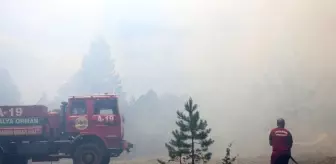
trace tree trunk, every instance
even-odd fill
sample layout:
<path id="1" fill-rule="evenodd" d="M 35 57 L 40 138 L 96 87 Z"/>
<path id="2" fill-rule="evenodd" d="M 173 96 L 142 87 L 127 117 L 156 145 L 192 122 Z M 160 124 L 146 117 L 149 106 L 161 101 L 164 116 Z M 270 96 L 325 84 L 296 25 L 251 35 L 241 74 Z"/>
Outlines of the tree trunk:
<path id="1" fill-rule="evenodd" d="M 191 146 L 192 164 L 195 164 L 195 157 L 194 153 L 195 154 L 194 148 L 195 130 L 193 126 L 192 128 L 193 123 L 191 122 L 193 122 L 192 117 L 192 113 L 193 115 L 192 111 L 189 111 L 189 117 L 191 120 L 189 125 L 191 132 L 191 139 L 192 143 L 191 143 L 192 145 Z M 191 107 L 194 107 L 192 106 L 194 105 L 190 104 Z"/>
<path id="2" fill-rule="evenodd" d="M 192 164 L 195 164 L 195 158 L 194 160 L 195 157 L 194 152 L 195 154 L 194 149 L 194 137 L 192 133 L 192 149 L 191 147 L 192 151 Z"/>

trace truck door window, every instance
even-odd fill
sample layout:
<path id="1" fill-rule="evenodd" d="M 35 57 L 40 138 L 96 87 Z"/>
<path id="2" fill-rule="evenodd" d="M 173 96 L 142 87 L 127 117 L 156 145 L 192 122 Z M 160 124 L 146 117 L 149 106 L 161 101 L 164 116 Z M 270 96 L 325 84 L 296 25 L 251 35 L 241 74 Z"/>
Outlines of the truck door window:
<path id="1" fill-rule="evenodd" d="M 96 100 L 94 106 L 94 114 L 118 114 L 118 110 L 117 101 L 116 99 L 103 99 L 99 100 Z"/>
<path id="2" fill-rule="evenodd" d="M 86 105 L 84 100 L 74 100 L 73 102 L 72 100 L 71 107 L 71 115 L 83 115 L 87 114 L 87 112 Z"/>

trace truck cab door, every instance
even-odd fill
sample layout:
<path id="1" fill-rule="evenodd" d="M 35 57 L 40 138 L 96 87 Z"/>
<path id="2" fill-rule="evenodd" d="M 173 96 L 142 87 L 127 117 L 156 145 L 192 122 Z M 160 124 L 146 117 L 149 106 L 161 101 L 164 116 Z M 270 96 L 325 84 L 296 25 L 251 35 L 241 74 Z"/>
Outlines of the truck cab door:
<path id="1" fill-rule="evenodd" d="M 67 130 L 70 132 L 75 132 L 84 131 L 88 129 L 89 123 L 88 118 L 88 114 L 87 101 L 84 100 L 86 99 L 71 99 L 73 100 L 69 101 L 67 121 Z"/>
<path id="2" fill-rule="evenodd" d="M 100 134 L 101 136 L 105 138 L 105 139 L 109 145 L 109 147 L 120 147 L 120 145 L 114 145 L 120 142 L 116 142 L 117 140 L 121 140 L 122 138 L 122 133 L 121 118 L 118 110 L 118 106 L 117 99 L 105 98 L 107 99 L 98 99 L 94 100 L 93 105 L 93 113 L 90 125 L 92 125 L 92 130 L 94 130 L 96 134 Z"/>

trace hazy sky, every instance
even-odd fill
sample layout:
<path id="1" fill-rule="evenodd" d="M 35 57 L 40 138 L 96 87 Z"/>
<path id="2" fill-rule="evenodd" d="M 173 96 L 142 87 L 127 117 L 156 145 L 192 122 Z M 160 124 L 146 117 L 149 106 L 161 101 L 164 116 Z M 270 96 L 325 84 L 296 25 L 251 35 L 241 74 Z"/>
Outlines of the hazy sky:
<path id="1" fill-rule="evenodd" d="M 253 47 L 258 21 L 253 22 L 252 18 L 259 15 L 257 11 L 262 3 L 258 1 L 253 2 L 247 1 L 214 1 L 208 2 L 199 0 L 193 1 L 178 1 L 174 0 L 164 1 L 147 0 L 143 1 L 128 0 L 124 1 L 104 1 L 100 0 L 90 1 L 86 0 L 82 1 L 45 1 L 41 0 L 33 1 L 3 1 L 0 6 L 0 28 L 1 64 L 10 70 L 23 95 L 25 102 L 33 103 L 43 92 L 47 92 L 51 97 L 55 94 L 55 90 L 79 68 L 82 56 L 88 51 L 90 42 L 97 36 L 103 36 L 109 41 L 118 70 L 123 77 L 125 89 L 130 93 L 139 94 L 145 92 L 148 88 L 153 88 L 159 91 L 182 92 L 183 88 L 191 85 L 186 83 L 186 75 L 196 77 L 205 72 L 211 72 L 225 64 L 228 69 L 242 56 L 234 57 L 238 53 L 247 53 L 249 47 Z M 217 60 L 223 56 L 227 56 L 225 61 Z M 134 81 L 141 81 L 135 86 Z M 240 45 L 246 48 L 240 49 Z"/>
<path id="2" fill-rule="evenodd" d="M 215 1 L 207 2 L 199 0 L 195 1 L 157 1 L 153 0 L 139 1 L 132 0 L 120 1 L 62 1 L 1 1 L 0 31 L 2 51 L 8 62 L 5 62 L 15 78 L 24 95 L 24 99 L 31 101 L 41 92 L 45 91 L 54 94 L 54 90 L 74 72 L 80 65 L 82 56 L 88 51 L 90 41 L 98 35 L 102 35 L 110 42 L 113 55 L 116 60 L 118 70 L 125 79 L 125 88 L 136 79 L 142 81 L 142 85 L 146 84 L 149 86 L 137 86 L 128 90 L 132 92 L 142 92 L 138 88 L 148 88 L 153 87 L 160 91 L 159 86 L 148 82 L 157 80 L 164 81 L 163 77 L 170 79 L 179 77 L 179 84 L 183 81 L 184 72 L 210 72 L 224 65 L 232 70 L 236 61 L 245 62 L 240 57 L 248 57 L 251 50 L 259 40 L 257 37 L 262 17 L 261 10 L 263 1 Z"/>
<path id="3" fill-rule="evenodd" d="M 125 89 L 131 93 L 139 94 L 152 87 L 159 90 L 160 86 L 154 86 L 149 82 L 176 72 L 176 59 L 182 51 L 178 49 L 183 45 L 187 33 L 180 16 L 171 11 L 174 5 L 163 1 L 159 3 L 155 1 L 144 1 L 140 3 L 136 1 L 98 1 L 1 1 L 0 19 L 1 25 L 0 30 L 1 64 L 10 70 L 21 90 L 25 101 L 33 103 L 44 90 L 53 96 L 57 87 L 79 68 L 83 54 L 88 52 L 90 42 L 97 36 L 103 36 L 109 41 L 118 70 L 125 79 Z M 134 84 L 134 80 L 141 81 L 146 80 L 139 86 L 128 89 L 127 83 Z"/>

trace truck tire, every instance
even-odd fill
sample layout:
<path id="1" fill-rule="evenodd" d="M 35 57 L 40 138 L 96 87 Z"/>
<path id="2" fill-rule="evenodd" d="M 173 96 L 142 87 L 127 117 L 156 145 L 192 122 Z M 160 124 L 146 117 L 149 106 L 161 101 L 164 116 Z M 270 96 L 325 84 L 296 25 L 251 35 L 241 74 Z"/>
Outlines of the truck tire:
<path id="1" fill-rule="evenodd" d="M 0 158 L 0 164 L 5 164 L 6 163 L 4 159 L 4 155 L 5 154 L 1 153 Z"/>
<path id="2" fill-rule="evenodd" d="M 103 152 L 102 152 L 97 144 L 89 143 L 85 144 L 83 144 L 77 147 L 74 154 L 73 161 L 74 164 L 101 164 L 101 163 L 103 159 Z"/>
<path id="3" fill-rule="evenodd" d="M 102 160 L 101 164 L 109 164 L 110 162 L 110 158 L 111 160 L 110 156 L 104 156 L 102 159 Z"/>
<path id="4" fill-rule="evenodd" d="M 2 161 L 3 163 L 4 164 L 8 164 L 6 163 L 11 164 L 13 164 L 11 163 L 16 164 L 28 164 L 28 158 L 27 158 L 23 156 L 19 156 L 15 155 L 16 156 L 8 156 L 4 157 Z"/>
<path id="5" fill-rule="evenodd" d="M 22 156 L 17 156 L 15 160 L 16 162 L 14 163 L 19 164 L 28 164 L 28 159 L 26 157 Z"/>

